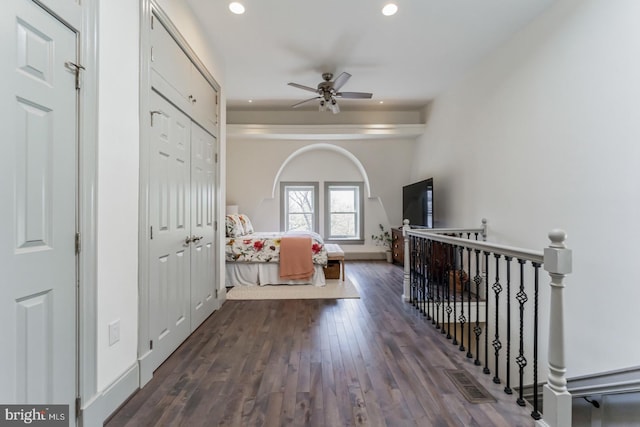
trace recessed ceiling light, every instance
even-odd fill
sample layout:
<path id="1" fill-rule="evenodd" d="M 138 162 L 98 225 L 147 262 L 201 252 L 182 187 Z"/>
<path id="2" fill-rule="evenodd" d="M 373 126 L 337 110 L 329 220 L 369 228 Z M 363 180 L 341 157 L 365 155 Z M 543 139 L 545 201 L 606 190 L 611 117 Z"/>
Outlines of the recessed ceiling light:
<path id="1" fill-rule="evenodd" d="M 250 99 L 249 98 L 248 102 L 251 103 L 254 101 Z"/>
<path id="2" fill-rule="evenodd" d="M 379 101 L 379 104 L 383 104 L 385 102 L 383 101 Z"/>
<path id="3" fill-rule="evenodd" d="M 237 14 L 242 14 L 245 12 L 245 8 L 241 3 L 237 2 L 233 2 L 229 4 L 229 9 L 232 13 Z"/>
<path id="4" fill-rule="evenodd" d="M 398 8 L 399 7 L 395 4 L 393 3 L 389 3 L 385 5 L 382 10 L 383 15 L 387 16 L 391 16 L 395 14 L 397 12 Z"/>

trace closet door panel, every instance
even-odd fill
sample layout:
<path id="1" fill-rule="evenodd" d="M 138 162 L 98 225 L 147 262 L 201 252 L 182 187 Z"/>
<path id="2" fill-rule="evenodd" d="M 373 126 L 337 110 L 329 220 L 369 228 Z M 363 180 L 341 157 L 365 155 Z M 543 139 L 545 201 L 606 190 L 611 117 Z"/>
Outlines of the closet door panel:
<path id="1" fill-rule="evenodd" d="M 189 97 L 191 92 L 190 87 L 192 68 L 192 63 L 167 30 L 156 18 L 151 30 L 150 41 L 151 39 L 151 83 L 153 88 L 177 106 L 188 115 L 192 104 Z"/>
<path id="2" fill-rule="evenodd" d="M 214 211 L 215 165 L 216 139 L 197 124 L 193 123 L 191 137 L 191 225 L 192 234 L 199 240 L 192 244 L 191 303 L 192 329 L 194 329 L 212 313 L 216 307 L 215 281 L 214 220 Z"/>
<path id="3" fill-rule="evenodd" d="M 151 104 L 154 111 L 151 130 L 150 148 L 149 213 L 151 230 L 149 272 L 149 314 L 150 336 L 153 343 L 151 358 L 151 363 L 154 369 L 168 357 L 191 332 L 190 309 L 191 254 L 190 245 L 185 241 L 190 232 L 191 221 L 190 210 L 190 177 L 191 159 L 190 146 L 191 120 L 156 92 L 152 91 Z"/>
<path id="4" fill-rule="evenodd" d="M 192 103 L 192 115 L 195 121 L 214 135 L 217 134 L 218 111 L 217 100 L 217 93 L 215 90 L 198 70 L 195 66 L 192 69 L 191 89 Z"/>

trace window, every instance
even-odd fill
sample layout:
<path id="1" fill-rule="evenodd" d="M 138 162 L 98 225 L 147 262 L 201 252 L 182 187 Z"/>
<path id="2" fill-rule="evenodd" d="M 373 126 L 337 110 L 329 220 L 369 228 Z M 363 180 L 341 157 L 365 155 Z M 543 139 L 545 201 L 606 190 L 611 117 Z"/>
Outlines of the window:
<path id="1" fill-rule="evenodd" d="M 318 183 L 314 182 L 281 182 L 280 186 L 281 204 L 281 229 L 285 231 L 294 230 L 319 231 L 318 208 Z"/>
<path id="2" fill-rule="evenodd" d="M 364 215 L 363 187 L 363 183 L 349 183 L 325 182 L 325 238 L 328 240 L 340 240 L 355 243 L 359 243 L 364 241 L 364 223 L 363 219 Z"/>

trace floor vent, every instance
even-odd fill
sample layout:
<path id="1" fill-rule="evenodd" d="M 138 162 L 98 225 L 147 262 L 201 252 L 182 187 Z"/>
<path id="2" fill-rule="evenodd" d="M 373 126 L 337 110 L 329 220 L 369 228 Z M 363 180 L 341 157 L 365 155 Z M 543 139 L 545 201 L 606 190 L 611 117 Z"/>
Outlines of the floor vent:
<path id="1" fill-rule="evenodd" d="M 449 369 L 444 372 L 460 392 L 470 403 L 481 403 L 494 402 L 497 400 L 465 370 L 461 369 Z"/>

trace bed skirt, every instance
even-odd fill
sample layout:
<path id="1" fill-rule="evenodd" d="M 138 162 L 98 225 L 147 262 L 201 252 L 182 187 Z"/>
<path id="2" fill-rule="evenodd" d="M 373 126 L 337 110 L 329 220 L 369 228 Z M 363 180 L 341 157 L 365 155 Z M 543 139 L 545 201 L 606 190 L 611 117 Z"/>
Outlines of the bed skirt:
<path id="1" fill-rule="evenodd" d="M 275 285 L 309 284 L 321 287 L 326 284 L 322 265 L 314 265 L 314 272 L 310 280 L 284 280 L 279 277 L 279 264 L 275 263 L 256 263 L 244 262 L 234 263 L 226 262 L 225 267 L 226 272 L 225 279 L 225 287 L 238 286 Z"/>

